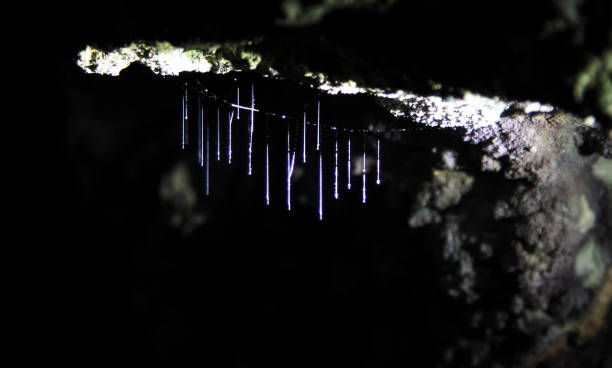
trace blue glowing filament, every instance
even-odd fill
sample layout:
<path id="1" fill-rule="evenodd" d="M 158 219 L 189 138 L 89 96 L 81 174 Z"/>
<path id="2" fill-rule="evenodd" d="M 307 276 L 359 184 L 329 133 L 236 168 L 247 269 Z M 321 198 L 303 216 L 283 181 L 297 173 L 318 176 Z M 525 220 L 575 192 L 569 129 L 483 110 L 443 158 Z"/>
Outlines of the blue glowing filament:
<path id="1" fill-rule="evenodd" d="M 366 204 L 366 154 L 365 150 L 366 142 L 366 137 L 364 132 L 363 145 L 363 155 L 362 176 L 362 203 Z"/>
<path id="2" fill-rule="evenodd" d="M 231 164 L 232 156 L 232 123 L 234 114 L 234 110 L 229 113 L 228 126 L 228 164 Z"/>
<path id="3" fill-rule="evenodd" d="M 185 150 L 188 140 L 188 92 L 187 83 L 185 83 L 184 88 L 184 92 L 182 100 L 182 122 L 181 143 L 181 148 Z"/>
<path id="4" fill-rule="evenodd" d="M 377 177 L 376 184 L 379 185 L 381 184 L 380 175 L 380 138 L 378 138 L 377 141 Z"/>
<path id="5" fill-rule="evenodd" d="M 334 185 L 334 198 L 337 199 L 339 198 L 339 194 L 338 187 L 339 187 L 338 180 L 339 182 L 338 173 L 338 142 L 336 137 L 335 144 L 335 150 L 334 154 L 335 158 L 335 167 L 334 174 L 335 178 Z"/>
<path id="6" fill-rule="evenodd" d="M 351 169 L 352 171 L 351 162 L 351 139 L 349 134 L 348 143 L 347 163 L 347 189 L 350 190 L 351 188 Z"/>

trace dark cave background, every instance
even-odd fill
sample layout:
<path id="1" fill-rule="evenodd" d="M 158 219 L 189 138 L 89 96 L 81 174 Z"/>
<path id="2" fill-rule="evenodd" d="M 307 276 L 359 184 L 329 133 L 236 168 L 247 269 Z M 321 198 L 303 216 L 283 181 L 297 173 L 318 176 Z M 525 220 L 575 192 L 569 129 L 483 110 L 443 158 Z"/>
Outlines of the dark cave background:
<path id="1" fill-rule="evenodd" d="M 116 77 L 85 75 L 76 65 L 76 54 L 88 44 L 111 48 L 136 40 L 165 40 L 175 43 L 203 40 L 224 41 L 256 36 L 323 38 L 328 43 L 349 51 L 377 69 L 398 71 L 415 90 L 425 88 L 428 79 L 514 99 L 546 101 L 579 113 L 596 111 L 589 103 L 576 105 L 567 92 L 567 78 L 583 64 L 585 54 L 600 52 L 605 45 L 600 36 L 607 32 L 610 3 L 603 1 L 585 1 L 588 20 L 580 24 L 581 41 L 575 42 L 575 28 L 543 42 L 537 41 L 542 21 L 558 11 L 548 2 L 400 2 L 393 11 L 375 15 L 348 10 L 331 14 L 320 23 L 304 29 L 287 29 L 273 25 L 280 16 L 278 1 L 247 2 L 225 1 L 163 8 L 133 4 L 82 5 L 77 14 L 71 11 L 54 20 L 56 82 L 60 91 L 47 98 L 60 112 L 53 128 L 44 131 L 55 144 L 52 169 L 40 175 L 48 178 L 49 204 L 41 215 L 48 219 L 49 232 L 62 239 L 53 256 L 59 258 L 54 292 L 47 301 L 58 311 L 50 316 L 52 329 L 67 337 L 51 354 L 84 362 L 129 362 L 192 361 L 213 366 L 304 366 L 316 364 L 387 367 L 414 364 L 433 366 L 444 353 L 442 346 L 464 322 L 465 306 L 446 297 L 435 279 L 437 265 L 421 230 L 408 229 L 405 216 L 420 179 L 427 175 L 436 158 L 428 147 L 460 146 L 458 138 L 418 130 L 389 146 L 393 153 L 383 162 L 385 186 L 369 192 L 368 205 L 362 207 L 357 190 L 336 204 L 327 193 L 325 222 L 318 222 L 314 209 L 301 206 L 287 215 L 278 192 L 271 208 L 264 208 L 259 174 L 248 180 L 240 160 L 229 168 L 213 168 L 212 199 L 198 194 L 198 208 L 206 213 L 208 221 L 187 236 L 168 224 L 169 211 L 160 201 L 160 180 L 178 162 L 185 162 L 193 178 L 201 178 L 194 151 L 181 152 L 179 145 L 180 89 L 175 79 L 157 77 L 143 67 L 133 65 Z M 611 339 L 609 326 L 586 352 L 577 349 L 567 366 L 602 367 L 607 363 L 606 344 Z M 259 94 L 275 95 L 277 86 L 255 84 Z M 295 199 L 301 189 L 308 188 L 308 179 L 294 187 Z M 379 113 L 366 104 L 363 115 Z M 236 143 L 235 156 L 245 155 Z M 517 341 L 517 351 L 527 342 Z"/>

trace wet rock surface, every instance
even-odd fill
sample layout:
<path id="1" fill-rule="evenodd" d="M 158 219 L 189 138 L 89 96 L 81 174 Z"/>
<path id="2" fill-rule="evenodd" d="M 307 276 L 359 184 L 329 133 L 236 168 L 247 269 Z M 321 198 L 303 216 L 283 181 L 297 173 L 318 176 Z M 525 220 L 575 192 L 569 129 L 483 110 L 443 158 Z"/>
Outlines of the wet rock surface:
<path id="1" fill-rule="evenodd" d="M 83 221 L 85 230 L 97 230 L 100 222 L 111 228 L 104 240 L 122 236 L 132 245 L 104 248 L 108 263 L 118 265 L 114 257 L 130 251 L 129 261 L 119 265 L 129 282 L 126 301 L 109 302 L 113 307 L 129 305 L 127 315 L 111 314 L 110 323 L 135 341 L 137 354 L 173 360 L 208 353 L 203 362 L 224 361 L 249 366 L 264 362 L 297 366 L 331 355 L 337 365 L 392 366 L 420 363 L 424 367 L 608 367 L 612 362 L 609 346 L 612 333 L 609 310 L 612 280 L 612 167 L 609 98 L 611 31 L 605 27 L 608 3 L 595 1 L 548 1 L 538 5 L 514 4 L 501 11 L 484 3 L 455 5 L 438 2 L 407 4 L 400 2 L 314 2 L 267 2 L 255 20 L 252 4 L 235 13 L 227 5 L 217 5 L 199 21 L 180 10 L 184 23 L 173 21 L 161 32 L 156 21 L 170 16 L 148 9 L 129 26 L 127 18 L 118 24 L 136 33 L 89 31 L 73 44 L 66 80 L 68 152 L 83 159 L 71 167 L 79 182 L 80 210 L 97 215 Z M 223 168 L 213 185 L 216 201 L 206 202 L 193 193 L 202 175 L 175 146 L 175 106 L 168 102 L 177 96 L 176 82 L 134 64 L 115 77 L 86 75 L 73 61 L 88 43 L 110 52 L 133 41 L 166 41 L 186 49 L 201 50 L 207 41 L 221 46 L 210 60 L 214 73 L 230 66 L 279 83 L 293 83 L 318 94 L 349 81 L 386 114 L 380 125 L 410 129 L 405 135 L 389 133 L 382 190 L 374 191 L 365 212 L 352 192 L 352 204 L 330 209 L 330 223 L 317 224 L 306 210 L 290 217 L 281 211 L 267 213 L 251 199 L 253 186 L 241 187 L 244 178 Z M 355 114 L 377 116 L 381 112 L 366 106 Z M 295 184 L 309 189 L 312 180 L 307 174 Z M 272 82 L 260 88 L 262 94 L 274 94 Z M 121 352 L 130 355 L 129 343 L 120 339 Z M 109 105 L 121 112 L 123 120 L 106 110 Z M 124 287 L 124 280 L 99 282 Z M 112 336 L 101 323 L 94 327 Z M 255 69 L 250 54 L 259 56 Z M 141 13 L 127 6 L 126 14 Z M 302 202 L 309 211 L 309 194 Z"/>

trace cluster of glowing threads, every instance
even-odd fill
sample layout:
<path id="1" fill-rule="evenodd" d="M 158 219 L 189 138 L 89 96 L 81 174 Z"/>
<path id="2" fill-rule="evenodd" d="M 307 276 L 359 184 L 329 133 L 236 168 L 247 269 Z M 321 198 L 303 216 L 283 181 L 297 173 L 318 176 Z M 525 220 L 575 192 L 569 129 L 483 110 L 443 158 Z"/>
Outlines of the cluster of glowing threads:
<path id="1" fill-rule="evenodd" d="M 261 111 L 255 108 L 254 86 L 251 84 L 251 107 L 241 106 L 239 102 L 239 88 L 237 88 L 236 103 L 230 103 L 217 97 L 204 88 L 198 89 L 197 111 L 198 115 L 198 163 L 205 168 L 205 194 L 209 196 L 210 190 L 210 124 L 204 122 L 204 109 L 203 98 L 208 95 L 214 101 L 221 100 L 229 106 L 227 128 L 228 132 L 227 149 L 228 163 L 231 164 L 232 156 L 232 124 L 234 115 L 238 116 L 240 110 L 250 110 L 248 149 L 248 175 L 252 175 L 252 154 L 254 123 L 254 113 Z M 291 145 L 291 121 L 287 119 L 287 137 L 286 200 L 287 210 L 291 211 L 292 207 L 291 194 L 292 177 L 294 172 L 297 147 L 297 135 L 295 137 L 296 146 Z M 317 99 L 317 120 L 316 124 L 317 134 L 316 150 L 319 154 L 318 171 L 318 205 L 319 219 L 323 220 L 323 199 L 324 195 L 323 180 L 323 154 L 321 144 L 321 104 Z M 182 100 L 182 111 L 181 146 L 184 150 L 188 142 L 188 110 L 187 106 L 188 96 L 188 88 L 185 82 Z M 270 205 L 270 171 L 269 133 L 266 122 L 265 162 L 265 199 L 266 205 Z M 339 200 L 339 146 L 337 133 L 338 128 L 334 126 L 329 128 L 336 132 L 334 144 L 334 198 Z M 366 176 L 366 137 L 367 131 L 363 130 L 363 174 L 362 203 L 366 202 L 365 184 Z M 306 148 L 307 116 L 304 110 L 302 125 L 302 162 L 306 162 Z M 220 132 L 220 109 L 217 105 L 217 141 L 217 161 L 220 160 L 221 145 Z M 350 135 L 347 142 L 348 182 L 347 187 L 350 191 L 351 161 Z M 377 141 L 377 161 L 380 161 L 380 137 Z M 380 184 L 380 165 L 377 165 L 377 184 Z M 284 114 L 280 114 L 281 120 L 288 117 Z"/>
<path id="2" fill-rule="evenodd" d="M 297 116 L 302 115 L 302 162 L 306 163 L 306 134 L 308 125 L 316 125 L 316 149 L 319 153 L 319 218 L 323 217 L 323 167 L 321 147 L 321 128 L 337 131 L 344 131 L 347 136 L 347 188 L 351 190 L 351 133 L 362 132 L 364 136 L 364 147 L 361 170 L 362 178 L 362 202 L 365 203 L 367 199 L 366 183 L 367 169 L 367 158 L 365 152 L 365 135 L 372 132 L 378 135 L 376 145 L 376 184 L 381 185 L 380 170 L 381 165 L 380 156 L 380 134 L 387 132 L 403 132 L 422 129 L 426 127 L 449 128 L 466 128 L 466 140 L 476 141 L 475 132 L 495 127 L 502 113 L 511 103 L 467 93 L 461 98 L 423 97 L 401 91 L 387 93 L 380 90 L 369 90 L 378 97 L 398 101 L 404 106 L 397 111 L 396 116 L 408 116 L 420 124 L 406 128 L 393 128 L 373 132 L 368 129 L 352 129 L 326 125 L 321 123 L 321 111 L 320 100 L 316 101 L 317 117 L 314 123 L 307 121 L 306 111 L 315 101 L 310 101 L 303 105 L 299 111 L 291 114 L 262 111 L 254 107 L 254 87 L 251 85 L 251 107 L 239 105 L 240 92 L 237 87 L 236 103 L 230 102 L 204 89 L 204 93 L 211 99 L 235 109 L 236 115 L 243 109 L 251 112 L 249 128 L 249 161 L 248 174 L 251 175 L 252 136 L 254 128 L 254 112 L 277 118 L 298 121 Z M 288 148 L 287 159 L 287 208 L 291 210 L 291 182 L 295 160 L 295 152 Z M 526 102 L 522 103 L 512 103 L 528 113 L 553 111 L 553 107 L 535 102 Z M 334 144 L 334 198 L 339 199 L 338 146 L 337 140 Z M 269 204 L 269 148 L 266 142 L 266 204 Z M 231 125 L 233 114 L 229 114 L 228 162 L 231 162 Z"/>

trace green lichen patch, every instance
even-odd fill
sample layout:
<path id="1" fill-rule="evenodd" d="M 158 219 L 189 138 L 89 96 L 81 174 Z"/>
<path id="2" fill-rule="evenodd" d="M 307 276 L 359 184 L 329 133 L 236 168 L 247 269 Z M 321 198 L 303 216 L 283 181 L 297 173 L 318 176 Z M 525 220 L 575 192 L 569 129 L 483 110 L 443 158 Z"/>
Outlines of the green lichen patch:
<path id="1" fill-rule="evenodd" d="M 612 189 L 612 159 L 608 159 L 600 157 L 595 163 L 592 167 L 593 174 L 599 179 L 605 183 L 608 187 Z"/>
<path id="2" fill-rule="evenodd" d="M 582 279 L 584 287 L 593 288 L 599 285 L 604 274 L 605 268 L 605 264 L 602 250 L 599 244 L 596 243 L 594 239 L 590 239 L 581 248 L 575 260 L 574 269 L 576 275 Z"/>
<path id="3" fill-rule="evenodd" d="M 247 51 L 241 51 L 241 59 L 245 60 L 248 62 L 250 71 L 251 70 L 255 70 L 261 61 L 262 59 L 261 55 L 258 54 L 253 52 Z"/>
<path id="4" fill-rule="evenodd" d="M 578 228 L 581 233 L 585 233 L 593 227 L 595 223 L 595 215 L 590 207 L 587 199 L 585 195 L 580 195 L 580 216 L 578 220 Z"/>
<path id="5" fill-rule="evenodd" d="M 605 50 L 601 56 L 591 58 L 576 78 L 574 86 L 574 99 L 578 102 L 583 102 L 586 94 L 590 91 L 596 96 L 598 108 L 606 115 L 612 118 L 612 50 Z"/>

